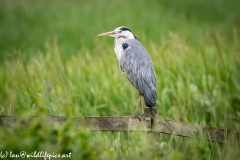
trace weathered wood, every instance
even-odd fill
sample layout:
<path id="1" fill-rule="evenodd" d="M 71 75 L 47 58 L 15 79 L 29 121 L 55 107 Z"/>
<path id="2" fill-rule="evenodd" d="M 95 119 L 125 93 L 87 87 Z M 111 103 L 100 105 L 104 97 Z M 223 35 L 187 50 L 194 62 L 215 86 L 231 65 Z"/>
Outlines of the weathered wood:
<path id="1" fill-rule="evenodd" d="M 226 143 L 226 142 L 230 144 L 235 144 L 240 143 L 239 141 L 240 135 L 240 133 L 239 132 L 227 130 L 221 129 L 216 128 L 207 126 L 204 126 L 203 125 L 202 130 L 205 135 L 207 140 L 221 143 Z"/>
<path id="2" fill-rule="evenodd" d="M 238 132 L 234 131 L 225 131 L 224 129 L 220 129 L 212 127 L 206 126 L 202 126 L 195 124 L 186 123 L 170 120 L 165 119 L 161 118 L 153 118 L 152 123 L 152 131 L 168 134 L 170 134 L 185 137 L 192 137 L 201 138 L 201 136 L 206 137 L 207 140 L 215 142 L 224 143 L 227 141 L 233 144 L 239 141 L 240 134 Z"/>
<path id="3" fill-rule="evenodd" d="M 158 150 L 160 146 L 160 133 L 158 132 L 147 132 L 147 134 L 148 146 L 149 150 L 154 151 L 154 150 Z M 154 118 L 158 116 L 158 111 L 156 107 L 151 107 L 153 108 L 144 108 L 144 116 L 149 117 L 151 117 L 151 125 L 153 122 L 152 123 L 153 118 Z M 151 131 L 152 129 L 152 124 L 151 126 Z"/>
<path id="4" fill-rule="evenodd" d="M 145 117 L 149 117 L 154 118 L 152 117 L 157 117 L 157 114 L 158 112 L 156 107 L 152 107 L 150 108 L 144 108 L 144 115 Z"/>
<path id="5" fill-rule="evenodd" d="M 77 130 L 84 130 L 89 129 L 87 130 L 112 131 L 136 131 L 153 132 L 162 133 L 180 136 L 185 137 L 190 137 L 201 138 L 201 136 L 205 137 L 206 139 L 210 141 L 222 143 L 229 142 L 233 144 L 239 143 L 240 136 L 239 132 L 215 128 L 214 127 L 202 126 L 196 124 L 192 124 L 186 123 L 160 118 L 155 117 L 155 118 L 146 117 L 145 120 L 139 118 L 125 117 L 74 117 L 70 118 L 62 117 L 58 117 L 54 116 L 42 118 L 38 117 L 30 117 L 29 119 L 21 120 L 16 116 L 0 116 L 0 126 L 10 127 L 17 122 L 27 127 L 30 125 L 33 120 L 39 119 L 43 119 L 47 124 L 47 125 L 53 129 L 57 129 L 64 123 L 69 119 L 73 119 Z"/>
<path id="6" fill-rule="evenodd" d="M 86 130 L 113 131 L 151 131 L 151 118 L 147 116 L 144 120 L 136 117 L 74 117 L 75 124 L 76 130 Z M 49 116 L 51 117 L 46 117 L 41 119 L 41 120 L 46 121 L 49 127 L 53 129 L 57 129 L 70 118 L 55 116 Z M 0 126 L 4 126 L 9 127 L 20 119 L 16 116 L 0 116 Z M 28 127 L 31 121 L 35 119 L 39 119 L 39 117 L 31 117 L 27 120 L 20 120 L 20 123 L 25 126 Z"/>
<path id="7" fill-rule="evenodd" d="M 200 128 L 197 127 L 197 125 L 191 124 L 169 120 L 161 118 L 153 118 L 152 125 L 152 131 L 163 133 L 176 135 L 181 136 L 187 137 L 191 137 L 197 134 Z"/>
<path id="8" fill-rule="evenodd" d="M 89 130 L 93 130 L 112 131 L 150 131 L 151 129 L 151 118 L 147 117 L 143 122 L 142 120 L 138 118 L 128 117 L 81 117 L 83 118 L 80 117 L 76 118 L 75 123 L 78 130 L 86 129 L 87 128 Z"/>

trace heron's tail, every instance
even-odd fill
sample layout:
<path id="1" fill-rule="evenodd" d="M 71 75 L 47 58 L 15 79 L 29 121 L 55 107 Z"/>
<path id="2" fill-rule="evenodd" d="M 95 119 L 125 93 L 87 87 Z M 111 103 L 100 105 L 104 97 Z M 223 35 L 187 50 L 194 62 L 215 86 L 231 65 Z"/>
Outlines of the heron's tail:
<path id="1" fill-rule="evenodd" d="M 146 92 L 144 94 L 144 101 L 146 106 L 148 107 L 152 107 L 156 105 L 156 101 L 157 97 L 156 95 L 156 91 L 155 87 L 153 88 L 146 87 Z"/>

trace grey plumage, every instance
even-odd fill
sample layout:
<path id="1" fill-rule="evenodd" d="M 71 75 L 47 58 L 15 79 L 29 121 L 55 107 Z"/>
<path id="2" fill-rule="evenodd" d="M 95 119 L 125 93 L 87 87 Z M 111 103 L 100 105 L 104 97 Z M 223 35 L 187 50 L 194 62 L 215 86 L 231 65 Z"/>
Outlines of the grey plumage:
<path id="1" fill-rule="evenodd" d="M 134 86 L 139 90 L 139 94 L 143 95 L 144 97 L 145 106 L 152 107 L 156 105 L 156 75 L 153 66 L 153 64 L 148 53 L 141 43 L 136 39 L 130 39 L 123 42 L 129 45 L 128 46 L 128 47 L 122 51 L 122 56 L 120 60 L 120 66 L 121 70 L 125 73 L 129 80 L 132 84 Z"/>
<path id="2" fill-rule="evenodd" d="M 139 96 L 134 114 L 132 115 L 137 117 L 137 112 L 139 103 L 142 99 L 143 96 L 146 107 L 152 107 L 156 105 L 156 75 L 154 69 L 153 64 L 150 57 L 148 53 L 142 44 L 133 34 L 127 27 L 117 27 L 114 31 L 103 33 L 97 36 L 108 36 L 115 37 L 114 46 L 114 51 L 116 55 L 119 62 L 119 66 L 121 70 L 125 73 L 127 77 L 134 87 L 139 90 Z M 142 116 L 144 116 L 144 107 L 142 102 Z"/>

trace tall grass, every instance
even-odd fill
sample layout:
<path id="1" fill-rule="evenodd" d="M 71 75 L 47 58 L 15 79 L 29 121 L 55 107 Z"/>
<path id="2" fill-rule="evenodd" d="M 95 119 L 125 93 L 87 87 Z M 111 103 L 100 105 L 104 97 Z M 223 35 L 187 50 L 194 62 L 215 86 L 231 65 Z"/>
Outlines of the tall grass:
<path id="1" fill-rule="evenodd" d="M 112 49 L 113 39 L 96 37 L 98 33 L 110 30 L 121 25 L 126 25 L 134 32 L 147 49 L 153 61 L 157 76 L 157 104 L 159 116 L 170 119 L 240 131 L 240 78 L 239 71 L 240 67 L 239 20 L 238 11 L 235 5 L 238 1 L 229 2 L 223 1 L 208 3 L 187 1 L 183 4 L 179 1 L 173 3 L 166 1 L 145 3 L 141 1 L 137 3 L 126 1 L 111 3 L 106 7 L 107 1 L 93 3 L 82 1 L 72 1 L 68 3 L 61 1 L 59 3 L 49 2 L 49 9 L 44 2 L 17 1 L 14 5 L 8 1 L 1 1 L 0 22 L 1 36 L 4 40 L 0 45 L 1 56 L 0 79 L 0 115 L 15 115 L 25 118 L 31 116 L 65 116 L 69 117 L 78 116 L 123 116 L 132 114 L 137 100 L 138 92 L 129 82 L 124 74 L 120 72 L 117 60 Z M 154 151 L 149 144 L 145 133 L 136 133 L 75 131 L 74 124 L 71 119 L 56 131 L 52 131 L 43 121 L 34 121 L 27 130 L 17 123 L 9 129 L 0 127 L 0 151 L 10 151 L 19 152 L 24 150 L 28 152 L 39 151 L 45 151 L 57 153 L 65 153 L 72 152 L 72 159 L 237 159 L 239 155 L 239 148 L 205 141 L 204 139 L 186 139 L 162 134 L 160 138 L 161 143 Z M 118 7 L 124 4 L 126 8 Z M 109 12 L 114 15 L 109 17 Z"/>

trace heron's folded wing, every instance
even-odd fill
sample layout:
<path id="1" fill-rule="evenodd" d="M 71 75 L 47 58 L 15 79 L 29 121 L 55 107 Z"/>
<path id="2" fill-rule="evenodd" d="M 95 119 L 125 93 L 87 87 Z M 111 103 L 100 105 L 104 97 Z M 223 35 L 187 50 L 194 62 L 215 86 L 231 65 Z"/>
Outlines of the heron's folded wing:
<path id="1" fill-rule="evenodd" d="M 152 90 L 155 90 L 156 84 L 156 77 L 152 62 L 148 53 L 141 43 L 137 40 L 136 39 L 126 40 L 127 45 L 125 43 L 124 46 L 128 46 L 123 51 L 122 57 L 120 61 L 120 65 L 122 69 L 126 74 L 130 82 L 138 89 L 140 93 L 145 93 L 148 87 Z"/>

